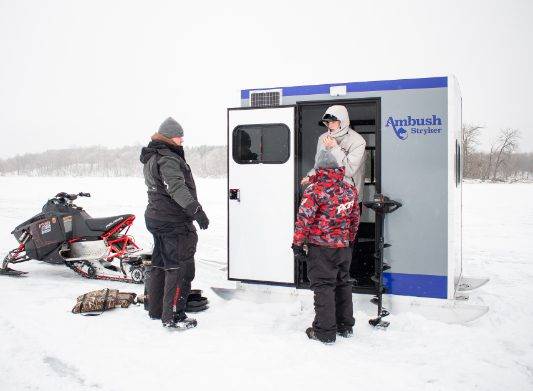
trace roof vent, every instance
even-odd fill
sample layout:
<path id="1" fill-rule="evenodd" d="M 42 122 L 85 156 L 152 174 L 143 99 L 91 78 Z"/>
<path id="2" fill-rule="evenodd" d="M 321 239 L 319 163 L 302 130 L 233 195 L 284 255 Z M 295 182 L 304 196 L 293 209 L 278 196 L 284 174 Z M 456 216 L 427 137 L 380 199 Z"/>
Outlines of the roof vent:
<path id="1" fill-rule="evenodd" d="M 250 107 L 265 107 L 280 106 L 281 102 L 282 90 L 280 89 L 271 89 L 273 90 L 268 90 L 250 91 Z"/>

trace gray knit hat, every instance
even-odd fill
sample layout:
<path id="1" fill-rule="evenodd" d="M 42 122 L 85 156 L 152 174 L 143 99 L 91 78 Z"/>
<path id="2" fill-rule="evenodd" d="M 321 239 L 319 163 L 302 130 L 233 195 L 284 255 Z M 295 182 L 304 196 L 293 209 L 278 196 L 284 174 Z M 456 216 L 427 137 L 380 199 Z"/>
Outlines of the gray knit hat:
<path id="1" fill-rule="evenodd" d="M 315 169 L 320 169 L 320 168 L 324 169 L 331 168 L 337 168 L 339 167 L 338 163 L 336 159 L 330 151 L 324 149 L 320 151 L 315 163 Z"/>
<path id="2" fill-rule="evenodd" d="M 183 137 L 184 133 L 182 126 L 175 120 L 171 117 L 168 117 L 160 126 L 158 132 L 160 134 L 168 138 Z"/>

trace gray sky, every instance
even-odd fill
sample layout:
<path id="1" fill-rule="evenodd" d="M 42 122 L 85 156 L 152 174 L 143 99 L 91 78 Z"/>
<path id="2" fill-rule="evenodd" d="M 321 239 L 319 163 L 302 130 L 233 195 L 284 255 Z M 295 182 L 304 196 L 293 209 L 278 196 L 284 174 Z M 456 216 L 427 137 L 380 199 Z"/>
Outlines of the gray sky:
<path id="1" fill-rule="evenodd" d="M 522 132 L 521 150 L 533 152 L 533 116 L 531 107 L 533 86 L 533 0 L 483 1 L 287 1 L 217 1 L 211 2 L 93 0 L 89 1 L 0 0 L 0 131 L 2 135 L 0 158 L 53 148 L 99 144 L 113 146 L 146 142 L 164 118 L 171 115 L 184 125 L 186 145 L 226 143 L 226 108 L 240 105 L 240 89 L 250 88 L 435 76 L 456 74 L 462 88 L 464 121 L 485 126 L 483 142 L 486 146 L 501 127 L 519 128 Z"/>

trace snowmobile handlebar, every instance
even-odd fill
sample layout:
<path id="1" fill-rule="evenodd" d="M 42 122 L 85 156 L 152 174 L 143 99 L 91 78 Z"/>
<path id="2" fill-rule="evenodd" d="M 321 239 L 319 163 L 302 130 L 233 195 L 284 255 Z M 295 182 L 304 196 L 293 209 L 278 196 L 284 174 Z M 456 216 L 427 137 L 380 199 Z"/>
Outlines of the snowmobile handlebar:
<path id="1" fill-rule="evenodd" d="M 57 194 L 56 194 L 55 198 L 58 199 L 66 199 L 72 201 L 76 200 L 79 197 L 91 197 L 91 194 L 89 193 L 85 193 L 81 192 L 77 194 L 69 194 L 65 192 L 61 192 Z"/>

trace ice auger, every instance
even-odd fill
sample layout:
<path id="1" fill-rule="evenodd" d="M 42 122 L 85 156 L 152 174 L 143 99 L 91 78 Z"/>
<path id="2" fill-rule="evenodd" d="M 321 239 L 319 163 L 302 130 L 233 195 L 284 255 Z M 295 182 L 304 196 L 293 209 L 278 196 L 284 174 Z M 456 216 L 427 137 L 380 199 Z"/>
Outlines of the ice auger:
<path id="1" fill-rule="evenodd" d="M 382 194 L 375 194 L 373 201 L 364 202 L 364 205 L 374 211 L 376 215 L 376 221 L 378 233 L 376 249 L 374 256 L 375 262 L 375 273 L 371 278 L 375 285 L 376 291 L 376 296 L 370 301 L 378 306 L 378 317 L 368 321 L 372 326 L 377 327 L 386 328 L 391 323 L 382 319 L 389 315 L 389 311 L 383 308 L 382 300 L 383 294 L 386 290 L 383 283 L 383 272 L 391 268 L 388 264 L 384 262 L 384 249 L 391 246 L 384 242 L 384 227 L 385 215 L 394 212 L 403 205 L 401 203 L 390 199 Z"/>

